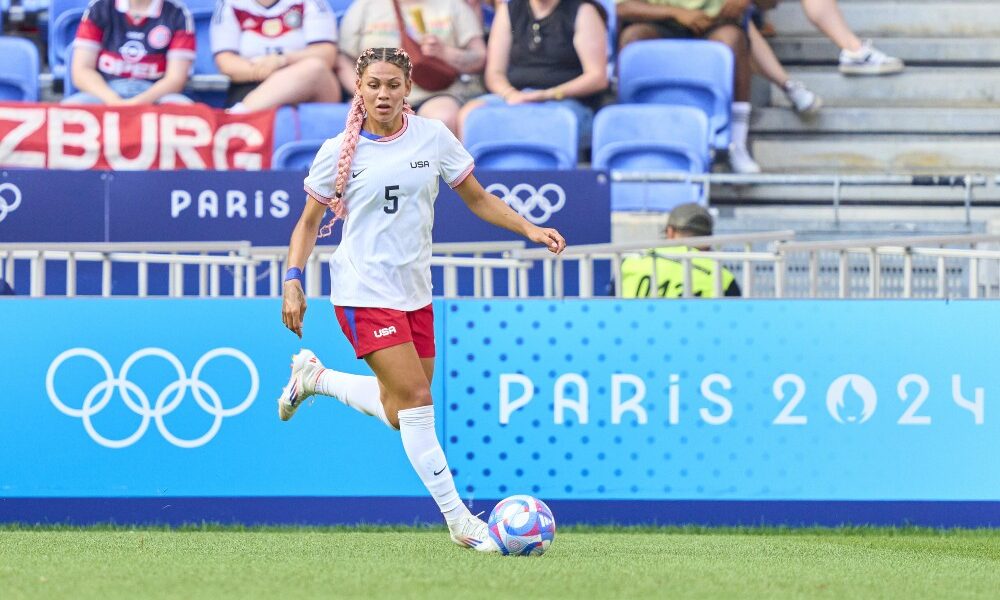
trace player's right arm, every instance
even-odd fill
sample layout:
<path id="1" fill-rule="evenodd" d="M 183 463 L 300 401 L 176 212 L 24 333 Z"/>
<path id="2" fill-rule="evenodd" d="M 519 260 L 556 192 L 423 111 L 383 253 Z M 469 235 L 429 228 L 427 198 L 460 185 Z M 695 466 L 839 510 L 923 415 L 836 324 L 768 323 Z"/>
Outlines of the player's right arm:
<path id="1" fill-rule="evenodd" d="M 309 195 L 301 215 L 292 233 L 288 251 L 287 268 L 295 267 L 304 270 L 308 258 L 314 248 L 317 234 L 327 207 Z M 282 320 L 285 326 L 301 338 L 303 325 L 307 304 L 303 289 L 300 280 L 292 278 L 283 283 Z"/>

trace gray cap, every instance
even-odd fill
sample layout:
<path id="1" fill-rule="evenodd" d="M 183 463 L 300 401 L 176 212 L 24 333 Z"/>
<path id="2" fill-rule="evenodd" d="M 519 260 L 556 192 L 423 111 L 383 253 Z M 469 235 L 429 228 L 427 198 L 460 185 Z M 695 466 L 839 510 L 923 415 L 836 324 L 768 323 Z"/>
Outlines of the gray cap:
<path id="1" fill-rule="evenodd" d="M 706 208 L 699 204 L 695 203 L 688 203 L 675 206 L 669 215 L 667 226 L 672 227 L 677 230 L 688 232 L 695 235 L 704 236 L 712 235 L 713 229 L 713 218 Z"/>

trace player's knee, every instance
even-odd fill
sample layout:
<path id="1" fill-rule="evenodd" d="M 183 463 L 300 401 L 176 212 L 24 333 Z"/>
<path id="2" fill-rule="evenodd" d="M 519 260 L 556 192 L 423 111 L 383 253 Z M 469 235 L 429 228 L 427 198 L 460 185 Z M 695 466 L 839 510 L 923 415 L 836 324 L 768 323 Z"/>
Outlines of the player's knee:
<path id="1" fill-rule="evenodd" d="M 400 409 L 414 408 L 424 406 L 432 405 L 432 398 L 429 386 L 418 386 L 406 391 L 405 393 L 400 394 L 397 400 Z"/>

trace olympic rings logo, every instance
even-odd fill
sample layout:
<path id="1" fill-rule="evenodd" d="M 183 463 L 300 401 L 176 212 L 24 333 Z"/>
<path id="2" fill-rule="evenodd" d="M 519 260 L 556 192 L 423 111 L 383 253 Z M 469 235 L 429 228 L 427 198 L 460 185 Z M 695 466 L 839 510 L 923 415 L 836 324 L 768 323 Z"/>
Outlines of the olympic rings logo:
<path id="1" fill-rule="evenodd" d="M 22 198 L 22 194 L 19 188 L 15 185 L 8 182 L 0 183 L 0 222 L 3 222 L 9 212 L 12 212 L 20 206 Z M 10 195 L 10 199 L 8 199 L 8 192 Z"/>
<path id="2" fill-rule="evenodd" d="M 206 353 L 196 362 L 190 377 L 186 375 L 184 367 L 175 355 L 161 348 L 150 347 L 136 351 L 126 359 L 116 377 L 108 361 L 100 353 L 88 348 L 75 348 L 64 351 L 50 365 L 46 377 L 46 390 L 53 405 L 64 414 L 81 419 L 85 430 L 93 440 L 104 447 L 116 449 L 131 446 L 144 436 L 152 420 L 165 440 L 179 448 L 196 448 L 204 445 L 213 439 L 220 429 L 224 418 L 240 414 L 249 408 L 256 398 L 259 388 L 259 376 L 256 366 L 246 354 L 234 348 L 217 348 Z M 250 389 L 243 401 L 232 408 L 225 408 L 217 391 L 199 378 L 205 366 L 214 359 L 225 356 L 235 358 L 245 366 L 250 376 Z M 89 358 L 96 362 L 104 374 L 104 380 L 93 386 L 85 396 L 81 408 L 72 408 L 62 401 L 55 390 L 56 371 L 68 360 L 77 357 Z M 107 406 L 117 389 L 127 408 L 142 418 L 136 431 L 123 439 L 110 439 L 97 432 L 91 419 Z M 201 409 L 213 417 L 212 425 L 205 434 L 194 439 L 184 439 L 175 435 L 167 428 L 164 418 L 179 407 L 189 389 Z M 177 379 L 162 389 L 153 404 L 143 389 L 128 379 L 129 372 L 136 362 L 147 357 L 156 357 L 166 360 L 176 373 Z"/>
<path id="3" fill-rule="evenodd" d="M 564 207 L 566 200 L 566 194 L 561 186 L 551 183 L 545 184 L 536 190 L 531 184 L 521 183 L 509 189 L 501 183 L 495 183 L 486 188 L 487 192 L 496 194 L 513 209 L 526 219 L 536 225 L 540 225 L 548 221 L 554 213 L 558 212 Z M 548 197 L 551 192 L 553 198 Z"/>

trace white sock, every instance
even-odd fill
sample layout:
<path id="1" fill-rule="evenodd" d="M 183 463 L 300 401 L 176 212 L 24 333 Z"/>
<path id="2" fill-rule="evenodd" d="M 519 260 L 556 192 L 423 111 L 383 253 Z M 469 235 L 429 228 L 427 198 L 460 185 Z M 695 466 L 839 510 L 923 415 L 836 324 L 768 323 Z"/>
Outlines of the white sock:
<path id="1" fill-rule="evenodd" d="M 750 118 L 752 106 L 749 102 L 733 102 L 731 110 L 731 143 L 739 148 L 746 148 L 750 122 Z"/>
<path id="2" fill-rule="evenodd" d="M 392 427 L 387 419 L 380 396 L 380 391 L 376 376 L 364 376 L 340 372 L 329 369 L 324 369 L 319 376 L 315 385 L 316 393 L 333 397 L 342 403 L 366 415 L 376 417 L 388 426 Z"/>
<path id="3" fill-rule="evenodd" d="M 453 478 L 435 431 L 434 407 L 430 405 L 398 411 L 401 437 L 405 451 L 414 469 L 437 503 L 446 520 L 450 523 L 462 518 L 469 510 L 463 505 L 454 483 Z"/>

